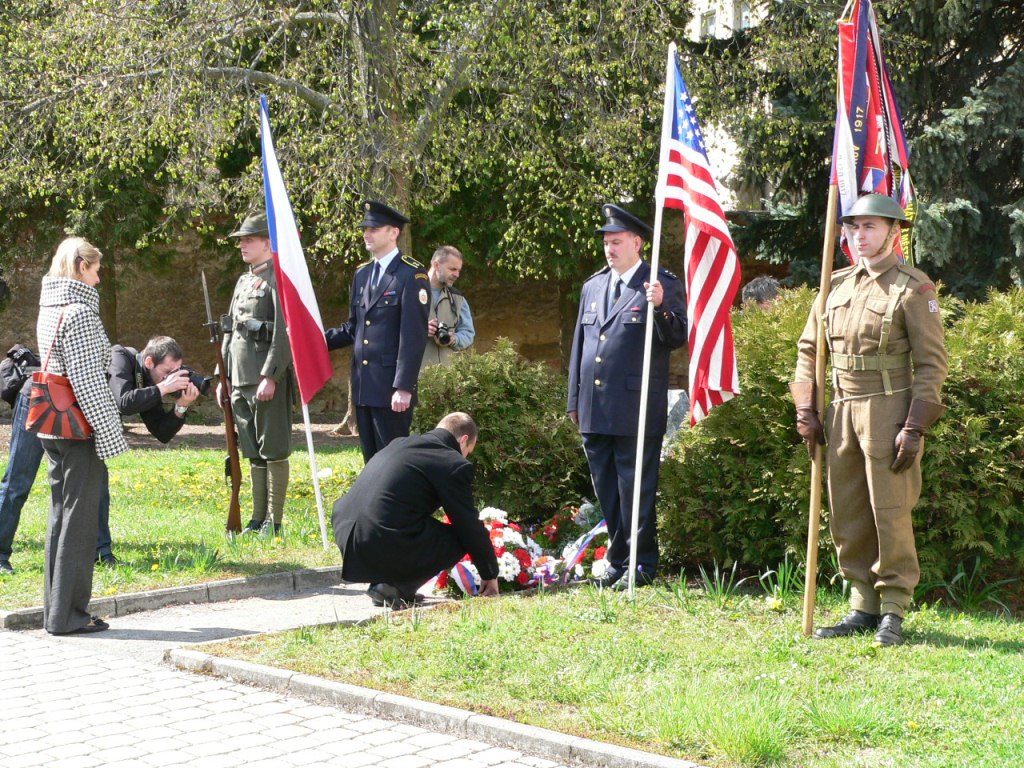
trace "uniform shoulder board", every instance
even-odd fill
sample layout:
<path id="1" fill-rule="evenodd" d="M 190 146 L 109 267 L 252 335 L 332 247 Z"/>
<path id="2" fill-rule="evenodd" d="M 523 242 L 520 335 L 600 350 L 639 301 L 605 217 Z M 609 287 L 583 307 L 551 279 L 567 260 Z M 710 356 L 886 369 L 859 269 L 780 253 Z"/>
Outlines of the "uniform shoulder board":
<path id="1" fill-rule="evenodd" d="M 834 287 L 851 275 L 856 268 L 856 264 L 833 271 L 830 282 L 831 286 Z"/>
<path id="2" fill-rule="evenodd" d="M 411 257 L 405 254 L 401 254 L 401 260 L 407 265 L 419 270 L 423 270 L 424 266 L 420 263 Z"/>
<path id="3" fill-rule="evenodd" d="M 678 281 L 679 279 L 677 275 L 670 271 L 659 266 L 659 277 L 667 277 L 672 280 Z"/>
<path id="4" fill-rule="evenodd" d="M 586 282 L 590 280 L 599 276 L 607 274 L 610 270 L 610 267 L 606 265 L 606 266 L 589 276 L 585 281 Z"/>
<path id="5" fill-rule="evenodd" d="M 370 265 L 373 263 L 374 259 L 372 257 L 365 261 L 358 264 L 356 268 L 358 270 Z"/>
<path id="6" fill-rule="evenodd" d="M 415 281 L 416 280 L 422 279 L 426 280 L 429 280 L 429 277 L 427 273 L 423 272 L 417 272 L 414 276 Z"/>
<path id="7" fill-rule="evenodd" d="M 925 273 L 918 269 L 901 263 L 897 268 L 910 276 L 912 282 L 909 286 L 911 290 L 922 294 L 928 290 L 935 290 L 935 286 L 933 282 Z"/>

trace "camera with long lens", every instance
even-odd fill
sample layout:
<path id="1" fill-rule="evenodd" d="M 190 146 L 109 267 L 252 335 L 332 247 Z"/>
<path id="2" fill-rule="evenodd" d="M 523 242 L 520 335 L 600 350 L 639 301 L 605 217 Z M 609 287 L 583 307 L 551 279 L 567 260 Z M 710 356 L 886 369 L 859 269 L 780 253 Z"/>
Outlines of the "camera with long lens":
<path id="1" fill-rule="evenodd" d="M 188 366 L 183 365 L 175 371 L 172 371 L 170 375 L 179 371 L 187 371 L 190 384 L 194 385 L 201 395 L 207 396 L 212 386 L 213 378 L 201 376 Z"/>
<path id="2" fill-rule="evenodd" d="M 442 346 L 449 346 L 452 339 L 451 330 L 448 325 L 442 322 L 439 322 L 435 336 L 438 344 Z"/>

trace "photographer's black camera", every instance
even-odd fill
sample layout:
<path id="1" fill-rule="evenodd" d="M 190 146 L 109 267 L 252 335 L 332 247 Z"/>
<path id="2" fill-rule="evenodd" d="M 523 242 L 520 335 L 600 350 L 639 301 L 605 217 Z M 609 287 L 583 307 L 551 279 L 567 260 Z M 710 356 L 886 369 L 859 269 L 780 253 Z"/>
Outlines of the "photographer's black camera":
<path id="1" fill-rule="evenodd" d="M 452 339 L 451 330 L 445 323 L 439 321 L 436 333 L 436 338 L 439 345 L 446 346 L 450 345 Z"/>
<path id="2" fill-rule="evenodd" d="M 204 377 L 196 373 L 191 367 L 183 365 L 177 370 L 182 370 L 187 372 L 190 383 L 194 385 L 202 396 L 207 396 L 212 386 L 213 377 Z"/>

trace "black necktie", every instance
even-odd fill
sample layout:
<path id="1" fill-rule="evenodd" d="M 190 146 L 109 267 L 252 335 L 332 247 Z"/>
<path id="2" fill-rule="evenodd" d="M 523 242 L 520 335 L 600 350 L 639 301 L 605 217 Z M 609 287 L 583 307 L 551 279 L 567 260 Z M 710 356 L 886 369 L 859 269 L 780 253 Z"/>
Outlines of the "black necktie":
<path id="1" fill-rule="evenodd" d="M 621 279 L 613 276 L 613 288 L 610 294 L 607 307 L 607 314 L 610 314 L 614 306 L 620 297 L 621 293 Z"/>
<path id="2" fill-rule="evenodd" d="M 371 294 L 375 291 L 377 283 L 379 279 L 380 273 L 380 265 L 379 261 L 375 261 L 373 269 L 371 278 L 370 287 Z"/>

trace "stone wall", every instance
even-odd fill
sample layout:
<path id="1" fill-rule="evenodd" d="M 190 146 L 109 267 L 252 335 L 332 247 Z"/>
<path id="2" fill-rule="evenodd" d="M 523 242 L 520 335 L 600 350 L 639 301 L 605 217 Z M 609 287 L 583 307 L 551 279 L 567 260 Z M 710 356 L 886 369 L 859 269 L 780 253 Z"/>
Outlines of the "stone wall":
<path id="1" fill-rule="evenodd" d="M 100 287 L 104 323 L 112 342 L 141 349 L 151 336 L 165 334 L 174 337 L 183 346 L 186 362 L 202 374 L 212 375 L 217 355 L 204 327 L 205 313 L 200 273 L 206 272 L 215 317 L 227 311 L 235 281 L 244 267 L 236 248 L 208 245 L 190 235 L 162 252 L 157 259 L 148 259 L 145 268 L 126 254 L 105 252 Z M 498 337 L 511 338 L 526 359 L 545 362 L 557 369 L 561 364 L 558 284 L 547 280 L 504 281 L 487 274 L 486 269 L 468 263 L 458 284 L 470 303 L 477 331 L 475 350 L 481 353 L 491 348 Z M 13 296 L 0 315 L 0 353 L 16 342 L 26 343 L 35 350 L 35 330 L 41 277 L 48 270 L 48 259 L 16 264 L 4 274 Z M 313 264 L 310 272 L 326 327 L 339 324 L 347 315 L 349 287 L 353 268 Z M 310 405 L 310 412 L 323 420 L 341 420 L 347 405 L 347 385 L 351 358 L 347 349 L 331 352 L 335 373 L 331 381 Z M 682 349 L 673 355 L 672 388 L 686 387 L 686 354 Z M 197 408 L 204 417 L 216 420 L 218 411 L 209 400 Z M 8 406 L 0 401 L 0 412 L 7 413 Z"/>

